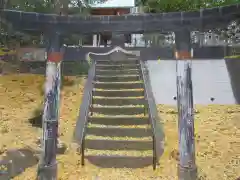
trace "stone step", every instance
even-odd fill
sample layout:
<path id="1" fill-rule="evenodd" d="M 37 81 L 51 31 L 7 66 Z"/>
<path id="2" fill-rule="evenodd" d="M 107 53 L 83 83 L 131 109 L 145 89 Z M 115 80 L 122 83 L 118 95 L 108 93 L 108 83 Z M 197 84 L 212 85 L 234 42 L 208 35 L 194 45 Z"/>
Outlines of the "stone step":
<path id="1" fill-rule="evenodd" d="M 96 64 L 96 70 L 120 70 L 125 69 L 123 70 L 134 69 L 138 69 L 140 68 L 140 64 L 119 64 L 121 65 L 117 64 L 118 65 L 110 64 L 106 64 L 102 65 L 100 64 Z"/>
<path id="2" fill-rule="evenodd" d="M 93 81 L 94 87 L 94 88 L 103 89 L 142 89 L 144 86 L 142 81 L 138 81 L 126 82 L 103 82 L 95 81 L 94 83 Z"/>
<path id="3" fill-rule="evenodd" d="M 88 119 L 91 124 L 106 125 L 145 125 L 149 124 L 148 117 L 144 116 L 146 117 L 127 116 L 89 116 L 89 118 Z"/>
<path id="4" fill-rule="evenodd" d="M 126 105 L 141 105 L 145 103 L 145 98 L 143 96 L 135 97 L 108 97 L 98 96 L 94 96 L 93 98 L 93 102 L 92 102 L 93 104 L 106 105 L 117 105 L 121 106 Z"/>
<path id="5" fill-rule="evenodd" d="M 131 106 L 100 106 L 92 105 L 91 110 L 94 113 L 98 113 L 104 115 L 130 115 L 143 114 L 144 112 L 144 107 L 133 106 L 129 107 Z"/>
<path id="6" fill-rule="evenodd" d="M 96 60 L 96 64 L 139 64 L 139 60 L 135 58 L 131 59 L 123 60 Z"/>
<path id="7" fill-rule="evenodd" d="M 123 156 L 117 155 L 119 156 L 113 155 L 86 155 L 86 158 L 90 163 L 102 168 L 140 168 L 144 168 L 144 167 L 152 165 L 153 159 L 153 157 L 151 156 L 140 157 L 132 156 Z"/>
<path id="8" fill-rule="evenodd" d="M 112 82 L 121 81 L 137 81 L 141 80 L 141 78 L 139 74 L 135 74 L 131 75 L 96 75 L 95 80 L 98 81 Z"/>
<path id="9" fill-rule="evenodd" d="M 122 75 L 125 74 L 123 75 L 132 74 L 136 75 L 134 74 L 139 74 L 141 72 L 140 69 L 129 69 L 113 70 L 102 70 L 96 69 L 96 75 Z"/>
<path id="10" fill-rule="evenodd" d="M 108 90 L 102 89 L 94 89 L 93 92 L 93 96 L 98 96 L 115 97 L 131 97 L 144 96 L 144 92 L 143 89 L 138 89 L 134 90 L 130 89 L 123 90 L 113 89 Z"/>
<path id="11" fill-rule="evenodd" d="M 150 128 L 123 128 L 115 127 L 117 128 L 109 127 L 87 127 L 87 134 L 90 135 L 100 136 L 107 137 L 105 136 L 112 137 L 138 137 L 136 138 L 148 137 L 152 135 L 152 132 Z"/>
<path id="12" fill-rule="evenodd" d="M 137 140 L 139 141 L 133 140 L 112 140 L 94 139 L 86 139 L 85 142 L 85 146 L 87 149 L 104 150 L 133 150 L 140 151 L 151 150 L 153 146 L 153 145 L 152 141 L 145 141 Z"/>
<path id="13" fill-rule="evenodd" d="M 141 60 L 137 57 L 133 57 L 135 56 L 131 57 L 128 57 L 127 60 L 139 60 L 137 61 Z"/>

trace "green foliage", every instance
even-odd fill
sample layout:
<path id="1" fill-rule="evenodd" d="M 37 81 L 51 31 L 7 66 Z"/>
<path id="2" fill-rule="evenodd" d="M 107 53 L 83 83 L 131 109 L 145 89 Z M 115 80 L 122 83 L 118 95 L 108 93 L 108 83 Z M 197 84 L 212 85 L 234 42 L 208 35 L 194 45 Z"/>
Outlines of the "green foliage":
<path id="1" fill-rule="evenodd" d="M 25 11 L 29 12 L 48 13 L 55 13 L 59 14 L 59 13 L 72 15 L 73 14 L 88 14 L 88 7 L 86 7 L 86 0 L 3 0 L 4 2 L 4 8 Z M 0 40 L 1 38 L 0 44 L 5 44 L 3 45 L 7 46 L 6 41 L 7 43 L 10 39 L 14 39 L 20 41 L 19 39 L 21 39 L 21 44 L 27 45 L 34 45 L 39 44 L 40 40 L 39 34 L 37 35 L 30 34 L 32 35 L 30 35 L 22 33 L 21 34 L 16 36 L 16 33 L 20 34 L 19 33 L 13 30 L 11 24 L 8 22 L 4 21 L 4 19 L 0 19 Z M 64 38 L 66 42 L 71 42 L 75 44 L 77 44 L 77 43 L 80 38 L 81 37 L 76 38 L 76 35 L 70 35 L 66 37 L 64 37 Z M 72 43 L 67 43 L 70 44 Z"/>
<path id="2" fill-rule="evenodd" d="M 236 55 L 232 56 L 226 56 L 223 58 L 228 59 L 240 59 L 240 55 Z"/>
<path id="3" fill-rule="evenodd" d="M 158 12 L 169 12 L 186 11 L 190 11 L 197 10 L 201 8 L 209 8 L 219 6 L 223 6 L 231 4 L 235 4 L 240 2 L 240 0 L 221 0 L 223 1 L 217 0 L 146 0 L 141 3 L 144 5 L 145 12 L 157 13 Z"/>

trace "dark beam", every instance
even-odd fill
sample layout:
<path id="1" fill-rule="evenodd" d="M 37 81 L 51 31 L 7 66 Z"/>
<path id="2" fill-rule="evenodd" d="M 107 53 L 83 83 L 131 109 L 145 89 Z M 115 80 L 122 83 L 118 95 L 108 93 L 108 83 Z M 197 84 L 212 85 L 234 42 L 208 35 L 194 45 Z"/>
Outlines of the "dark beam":
<path id="1" fill-rule="evenodd" d="M 181 21 L 183 22 L 175 21 L 169 21 L 153 22 L 151 21 L 143 23 L 144 22 L 126 22 L 116 23 L 116 22 L 109 24 L 102 24 L 101 22 L 97 23 L 84 23 L 86 22 L 75 24 L 51 24 L 35 23 L 19 22 L 14 24 L 14 27 L 19 30 L 30 31 L 37 31 L 41 32 L 50 30 L 55 29 L 61 33 L 65 34 L 72 33 L 90 34 L 99 32 L 103 32 L 107 31 L 112 32 L 133 33 L 154 32 L 160 32 L 174 31 L 177 29 L 189 29 L 190 31 L 199 30 L 208 30 L 218 28 L 226 28 L 230 21 L 235 19 L 231 17 L 223 17 L 218 19 L 219 18 L 198 19 L 190 21 Z"/>
<path id="2" fill-rule="evenodd" d="M 36 31 L 38 30 L 43 31 L 47 28 L 55 28 L 60 31 L 74 33 L 95 33 L 107 31 L 122 32 L 142 32 L 165 31 L 173 31 L 177 28 L 187 28 L 190 30 L 209 29 L 226 26 L 230 20 L 236 19 L 240 17 L 240 8 L 239 3 L 235 5 L 227 6 L 208 9 L 201 9 L 200 11 L 184 12 L 159 13 L 157 14 L 132 14 L 117 16 L 61 16 L 54 14 L 46 14 L 29 12 L 25 12 L 9 10 L 4 10 L 5 18 L 16 26 L 20 26 L 23 30 L 29 30 Z"/>

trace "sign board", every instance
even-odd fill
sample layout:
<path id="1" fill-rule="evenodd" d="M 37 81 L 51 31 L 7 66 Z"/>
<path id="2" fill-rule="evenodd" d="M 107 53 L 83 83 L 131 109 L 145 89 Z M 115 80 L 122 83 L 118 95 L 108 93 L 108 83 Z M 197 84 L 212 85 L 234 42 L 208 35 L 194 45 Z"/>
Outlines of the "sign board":
<path id="1" fill-rule="evenodd" d="M 46 59 L 46 57 L 45 48 L 19 48 L 18 53 L 18 57 L 20 61 L 45 61 Z"/>
<path id="2" fill-rule="evenodd" d="M 90 0 L 89 3 L 90 7 L 93 8 L 131 8 L 135 7 L 135 0 Z"/>

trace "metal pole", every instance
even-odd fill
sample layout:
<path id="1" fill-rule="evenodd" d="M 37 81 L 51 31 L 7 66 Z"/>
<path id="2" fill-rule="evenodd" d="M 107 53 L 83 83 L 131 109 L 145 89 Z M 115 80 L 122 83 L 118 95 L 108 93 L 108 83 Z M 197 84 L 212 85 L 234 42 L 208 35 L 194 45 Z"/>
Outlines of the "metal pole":
<path id="1" fill-rule="evenodd" d="M 38 180 L 57 180 L 57 167 L 56 156 L 57 152 L 58 134 L 59 107 L 61 78 L 61 64 L 62 56 L 59 39 L 59 34 L 53 32 L 50 39 L 50 47 L 47 54 L 46 73 L 45 96 L 45 101 L 43 114 L 42 119 L 43 126 L 42 145 L 42 153 L 38 168 L 37 177 Z"/>
<path id="2" fill-rule="evenodd" d="M 191 70 L 190 63 L 185 60 L 192 58 L 191 57 L 191 53 L 190 32 L 186 30 L 175 32 L 176 38 L 177 55 L 178 55 L 177 59 L 183 59 L 181 60 L 177 60 L 177 68 L 176 66 L 177 74 L 177 93 L 178 99 L 177 103 L 178 107 L 178 123 L 179 145 L 179 155 L 178 176 L 179 180 L 197 180 L 197 170 L 195 162 L 195 154 L 194 131 L 193 105 L 192 83 L 191 74 Z"/>

